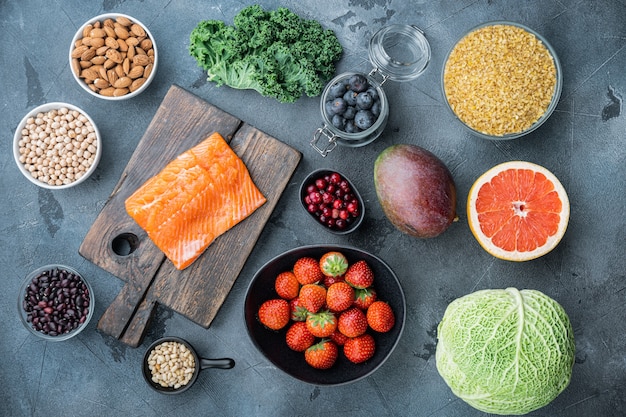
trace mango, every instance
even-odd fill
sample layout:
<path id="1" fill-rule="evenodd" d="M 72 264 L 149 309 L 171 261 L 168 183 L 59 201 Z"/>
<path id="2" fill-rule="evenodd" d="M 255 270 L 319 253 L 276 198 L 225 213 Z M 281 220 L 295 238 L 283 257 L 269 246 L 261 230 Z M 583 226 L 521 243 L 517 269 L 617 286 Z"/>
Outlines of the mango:
<path id="1" fill-rule="evenodd" d="M 431 238 L 440 235 L 457 219 L 456 212 L 456 187 L 451 173 L 445 164 L 431 152 L 416 145 L 408 144 L 397 144 L 387 148 L 378 155 L 374 167 L 374 178 L 376 193 L 385 215 L 388 219 L 398 230 L 409 235 L 420 238 Z"/>

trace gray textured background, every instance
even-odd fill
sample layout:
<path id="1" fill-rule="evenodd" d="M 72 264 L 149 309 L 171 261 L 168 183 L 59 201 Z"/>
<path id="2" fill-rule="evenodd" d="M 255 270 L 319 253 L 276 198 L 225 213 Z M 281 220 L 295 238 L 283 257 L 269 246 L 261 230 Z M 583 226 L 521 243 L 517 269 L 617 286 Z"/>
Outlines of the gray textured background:
<path id="1" fill-rule="evenodd" d="M 575 331 L 577 353 L 571 385 L 552 404 L 530 415 L 558 417 L 619 416 L 626 415 L 626 288 L 624 251 L 626 119 L 621 112 L 626 83 L 626 5 L 623 0 L 575 1 L 452 0 L 440 1 L 342 0 L 260 1 L 266 9 L 285 5 L 306 18 L 315 18 L 335 31 L 346 50 L 337 71 L 370 70 L 366 50 L 369 37 L 389 22 L 414 24 L 424 29 L 433 51 L 429 69 L 417 81 L 384 85 L 392 107 L 387 129 L 379 140 L 361 149 L 338 148 L 324 160 L 307 145 L 315 129 L 321 125 L 318 98 L 305 98 L 289 106 L 251 92 L 210 85 L 187 51 L 189 33 L 201 19 L 222 19 L 229 23 L 246 2 L 186 0 L 163 1 L 105 0 L 100 2 L 0 0 L 1 174 L 0 238 L 2 274 L 0 334 L 0 416 L 152 416 L 207 415 L 312 416 L 316 415 L 460 417 L 484 415 L 453 396 L 435 368 L 436 327 L 449 301 L 478 289 L 511 287 L 539 289 L 559 301 L 569 314 Z M 121 288 L 122 282 L 79 256 L 79 244 L 106 201 L 167 90 L 174 83 L 303 152 L 303 159 L 212 326 L 207 330 L 164 308 L 159 308 L 142 346 L 133 350 L 96 331 L 96 321 Z M 384 366 L 364 381 L 335 388 L 312 386 L 292 379 L 268 363 L 245 336 L 242 309 L 245 290 L 254 272 L 271 257 L 296 246 L 319 243 L 346 243 L 377 254 L 395 270 L 405 290 L 408 310 L 406 328 L 397 348 Z M 462 34 L 481 22 L 504 19 L 523 23 L 543 34 L 556 49 L 564 71 L 563 93 L 554 115 L 538 130 L 521 140 L 492 143 L 467 134 L 445 109 L 439 82 L 444 56 Z M 553 171 L 567 189 L 572 207 L 568 231 L 557 249 L 538 260 L 519 264 L 497 260 L 482 250 L 468 229 L 464 202 L 473 180 L 493 165 L 516 158 L 538 163 Z M 159 46 L 160 65 L 154 82 L 140 97 L 116 103 L 90 98 L 73 80 L 67 60 L 68 45 L 76 29 L 86 20 L 105 11 L 131 14 L 148 25 Z M 48 101 L 66 101 L 82 107 L 96 120 L 104 139 L 102 160 L 93 178 L 73 189 L 53 192 L 35 187 L 21 176 L 12 158 L 11 141 L 16 125 L 28 110 Z M 398 233 L 385 218 L 376 199 L 372 177 L 374 159 L 387 145 L 412 142 L 432 151 L 450 167 L 457 185 L 460 221 L 438 238 L 422 241 Z M 89 277 L 97 297 L 95 317 L 87 330 L 67 343 L 47 343 L 30 336 L 16 316 L 17 288 L 28 270 L 53 262 L 72 265 Z M 340 169 L 352 179 L 366 200 L 367 216 L 360 230 L 347 237 L 335 237 L 312 225 L 298 205 L 297 187 L 308 171 L 322 167 Z M 182 396 L 162 397 L 145 386 L 140 373 L 141 358 L 148 343 L 163 335 L 183 336 L 204 356 L 232 356 L 238 363 L 232 371 L 203 371 L 196 385 Z"/>

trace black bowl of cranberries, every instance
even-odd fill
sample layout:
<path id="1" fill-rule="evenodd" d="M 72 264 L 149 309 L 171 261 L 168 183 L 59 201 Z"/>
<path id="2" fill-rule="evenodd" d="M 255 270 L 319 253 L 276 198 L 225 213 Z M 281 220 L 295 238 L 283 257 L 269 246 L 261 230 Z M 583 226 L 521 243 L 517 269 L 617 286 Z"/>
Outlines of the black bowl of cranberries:
<path id="1" fill-rule="evenodd" d="M 353 183 L 344 175 L 336 170 L 324 169 L 319 169 L 310 173 L 303 181 L 300 188 L 300 200 L 303 208 L 314 220 L 318 224 L 333 233 L 342 235 L 350 233 L 357 229 L 364 218 L 365 208 L 362 198 Z"/>

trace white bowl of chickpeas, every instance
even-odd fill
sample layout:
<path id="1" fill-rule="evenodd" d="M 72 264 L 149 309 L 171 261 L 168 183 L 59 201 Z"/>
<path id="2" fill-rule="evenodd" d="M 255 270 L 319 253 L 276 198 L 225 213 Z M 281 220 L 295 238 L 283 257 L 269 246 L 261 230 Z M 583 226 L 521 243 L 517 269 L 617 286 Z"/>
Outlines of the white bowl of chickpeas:
<path id="1" fill-rule="evenodd" d="M 155 77 L 158 61 L 156 42 L 146 25 L 133 17 L 118 13 L 108 13 L 94 17 L 83 24 L 74 35 L 69 50 L 69 63 L 74 78 L 83 89 L 95 97 L 107 100 L 125 100 L 136 96 L 145 90 Z"/>
<path id="2" fill-rule="evenodd" d="M 13 148 L 14 158 L 20 171 L 30 181 L 38 186 L 49 189 L 63 189 L 75 186 L 86 180 L 95 170 L 99 162 L 102 150 L 100 133 L 95 123 L 85 111 L 74 105 L 62 102 L 51 102 L 36 107 L 26 114 L 17 127 L 14 135 Z"/>

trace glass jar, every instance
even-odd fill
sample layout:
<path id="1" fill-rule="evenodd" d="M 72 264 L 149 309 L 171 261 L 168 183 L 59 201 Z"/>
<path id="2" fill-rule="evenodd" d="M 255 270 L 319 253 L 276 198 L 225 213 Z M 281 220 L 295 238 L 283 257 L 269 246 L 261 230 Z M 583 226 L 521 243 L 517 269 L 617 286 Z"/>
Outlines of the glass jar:
<path id="1" fill-rule="evenodd" d="M 388 80 L 401 82 L 413 80 L 422 74 L 430 61 L 431 53 L 430 46 L 422 31 L 417 26 L 394 24 L 382 28 L 370 39 L 368 51 L 369 59 L 374 67 L 368 74 L 353 72 L 342 73 L 331 80 L 326 86 L 321 96 L 320 109 L 324 125 L 316 130 L 311 141 L 310 145 L 324 157 L 338 145 L 353 147 L 365 146 L 378 138 L 385 128 L 389 114 L 389 106 L 387 98 L 382 86 Z M 354 74 L 361 74 L 366 78 L 370 86 L 374 88 L 380 100 L 380 112 L 376 120 L 369 128 L 353 133 L 349 133 L 335 126 L 326 109 L 326 102 L 331 100 L 330 88 L 338 82 L 346 83 Z"/>

